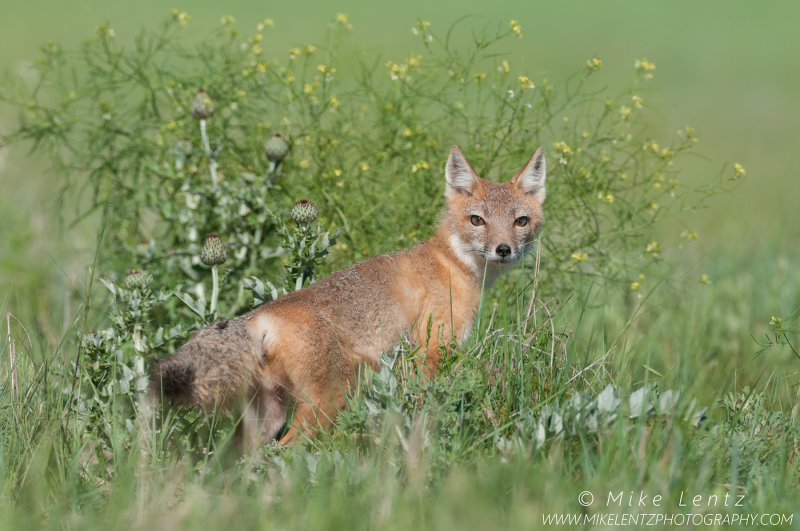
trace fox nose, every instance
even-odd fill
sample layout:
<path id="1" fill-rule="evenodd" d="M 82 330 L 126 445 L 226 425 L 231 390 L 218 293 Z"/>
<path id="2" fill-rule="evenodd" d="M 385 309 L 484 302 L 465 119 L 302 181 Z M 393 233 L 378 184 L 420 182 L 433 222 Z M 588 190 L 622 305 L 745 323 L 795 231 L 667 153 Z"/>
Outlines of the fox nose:
<path id="1" fill-rule="evenodd" d="M 504 258 L 511 254 L 511 248 L 506 244 L 500 244 L 496 249 L 496 253 L 502 258 Z"/>

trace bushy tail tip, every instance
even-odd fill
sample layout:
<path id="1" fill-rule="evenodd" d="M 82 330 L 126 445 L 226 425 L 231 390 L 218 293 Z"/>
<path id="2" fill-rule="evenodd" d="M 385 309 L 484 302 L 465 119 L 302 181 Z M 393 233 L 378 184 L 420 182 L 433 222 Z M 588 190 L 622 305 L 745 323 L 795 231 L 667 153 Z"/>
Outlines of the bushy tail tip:
<path id="1" fill-rule="evenodd" d="M 196 367 L 189 365 L 182 365 L 163 361 L 156 365 L 151 376 L 151 389 L 153 393 L 167 401 L 171 401 L 181 403 L 192 403 L 193 387 L 196 377 Z"/>

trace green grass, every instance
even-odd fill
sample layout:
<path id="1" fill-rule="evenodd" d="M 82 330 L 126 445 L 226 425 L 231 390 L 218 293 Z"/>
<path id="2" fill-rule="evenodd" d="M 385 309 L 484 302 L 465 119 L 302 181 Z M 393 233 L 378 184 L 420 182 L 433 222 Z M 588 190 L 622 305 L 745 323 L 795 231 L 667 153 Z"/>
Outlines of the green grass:
<path id="1" fill-rule="evenodd" d="M 536 78 L 562 79 L 596 54 L 605 61 L 604 78 L 613 90 L 625 86 L 634 58 L 645 56 L 659 65 L 647 100 L 649 133 L 658 137 L 690 123 L 700 131 L 699 157 L 683 161 L 680 177 L 683 182 L 711 182 L 722 161 L 740 161 L 747 169 L 746 183 L 733 194 L 715 195 L 707 208 L 664 223 L 656 237 L 665 244 L 670 271 L 647 275 L 638 291 L 609 289 L 578 277 L 575 290 L 550 293 L 541 302 L 555 312 L 552 329 L 532 335 L 518 331 L 531 292 L 507 281 L 490 293 L 484 325 L 498 303 L 490 328 L 481 327 L 441 379 L 427 385 L 395 369 L 401 393 L 385 393 L 383 381 L 371 375 L 335 430 L 307 448 L 267 449 L 242 460 L 226 451 L 232 423 L 224 417 L 216 427 L 199 421 L 195 436 L 138 430 L 131 447 L 123 413 L 111 417 L 110 445 L 99 449 L 85 422 L 71 413 L 61 389 L 69 385 L 101 217 L 95 216 L 71 229 L 68 224 L 89 202 L 74 189 L 59 197 L 56 173 L 24 155 L 26 146 L 15 145 L 0 151 L 4 227 L 0 237 L 0 529 L 49 528 L 213 529 L 230 527 L 295 528 L 540 528 L 544 514 L 582 512 L 577 495 L 589 490 L 596 498 L 588 513 L 658 512 L 687 514 L 680 497 L 744 493 L 744 507 L 699 508 L 695 512 L 792 514 L 798 527 L 797 390 L 800 362 L 786 346 L 761 351 L 773 314 L 790 322 L 800 304 L 795 198 L 800 190 L 791 173 L 798 108 L 794 62 L 796 4 L 705 3 L 681 2 L 665 5 L 612 2 L 582 5 L 510 6 L 466 5 L 456 10 L 425 2 L 386 7 L 379 12 L 348 3 L 296 13 L 297 5 L 276 5 L 271 13 L 256 12 L 251 3 L 229 6 L 243 32 L 268 15 L 277 21 L 271 38 L 282 56 L 288 48 L 322 40 L 313 33 L 339 11 L 349 14 L 359 33 L 347 45 L 354 56 L 362 49 L 380 48 L 396 61 L 409 49 L 417 16 L 443 28 L 461 14 L 474 13 L 505 24 L 510 17 L 522 21 L 525 46 L 508 56 Z M 57 7 L 59 16 L 43 18 L 34 5 L 19 4 L 1 22 L 0 65 L 15 69 L 44 40 L 78 43 L 100 21 L 110 19 L 122 40 L 164 14 L 162 6 L 99 3 Z M 620 389 L 624 409 L 631 393 L 647 384 L 682 393 L 677 413 L 630 420 L 623 409 L 608 428 L 552 437 L 540 448 L 531 439 L 537 416 L 579 392 L 595 398 L 609 383 Z M 633 510 L 605 506 L 609 491 L 663 496 L 662 507 Z M 198 29 L 218 23 L 219 5 L 204 3 L 188 8 Z M 20 388 L 12 395 L 5 316 L 9 313 Z M 90 327 L 105 326 L 106 302 L 95 297 L 88 312 Z M 708 411 L 698 427 L 682 417 L 691 400 Z M 365 241 L 363 253 L 402 245 Z M 688 242 L 677 237 L 687 226 L 701 237 Z M 2 131 L 11 128 L 16 112 L 1 115 Z M 191 416 L 163 422 L 181 431 Z M 370 400 L 382 403 L 376 415 L 365 406 Z M 202 40 L 204 30 L 194 29 L 189 39 Z M 520 348 L 529 339 L 537 349 Z"/>

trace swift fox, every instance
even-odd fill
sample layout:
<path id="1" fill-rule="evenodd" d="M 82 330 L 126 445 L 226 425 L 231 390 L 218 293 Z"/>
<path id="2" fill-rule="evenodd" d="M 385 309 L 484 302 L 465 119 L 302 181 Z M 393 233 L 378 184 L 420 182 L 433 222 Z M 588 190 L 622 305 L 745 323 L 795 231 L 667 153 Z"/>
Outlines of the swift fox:
<path id="1" fill-rule="evenodd" d="M 249 450 L 274 439 L 286 421 L 288 402 L 296 402 L 294 421 L 279 443 L 285 444 L 332 424 L 345 402 L 345 393 L 352 384 L 360 364 L 378 368 L 381 351 L 389 351 L 405 337 L 425 351 L 423 370 L 432 377 L 439 366 L 439 348 L 454 339 L 464 341 L 470 332 L 484 285 L 490 285 L 503 267 L 511 266 L 532 248 L 536 230 L 542 222 L 546 167 L 543 149 L 539 148 L 528 162 L 510 181 L 498 184 L 479 178 L 458 147 L 453 146 L 445 167 L 447 207 L 435 236 L 395 255 L 373 257 L 263 305 L 242 316 L 217 322 L 200 330 L 174 354 L 158 362 L 151 377 L 152 392 L 168 401 L 192 405 L 207 411 L 240 405 L 243 409 L 240 437 Z"/>

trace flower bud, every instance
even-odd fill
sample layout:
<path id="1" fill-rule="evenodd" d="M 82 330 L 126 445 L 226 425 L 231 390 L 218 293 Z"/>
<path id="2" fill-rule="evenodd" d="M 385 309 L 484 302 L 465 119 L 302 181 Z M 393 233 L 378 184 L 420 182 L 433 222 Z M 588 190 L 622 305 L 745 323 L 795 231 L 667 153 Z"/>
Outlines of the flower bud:
<path id="1" fill-rule="evenodd" d="M 268 139 L 264 146 L 264 150 L 269 160 L 274 162 L 283 160 L 289 152 L 289 146 L 284 136 L 280 133 L 276 133 Z"/>
<path id="2" fill-rule="evenodd" d="M 125 286 L 129 289 L 140 289 L 146 287 L 152 279 L 152 277 L 149 273 L 141 272 L 133 268 L 127 275 L 125 279 Z"/>
<path id="3" fill-rule="evenodd" d="M 308 225 L 317 219 L 318 213 L 316 205 L 310 199 L 301 199 L 296 202 L 291 211 L 291 217 L 293 221 L 299 225 Z"/>
<path id="4" fill-rule="evenodd" d="M 197 92 L 191 106 L 191 112 L 194 117 L 198 119 L 205 119 L 213 115 L 214 109 L 213 103 L 205 90 L 201 89 L 197 91 Z"/>
<path id="5" fill-rule="evenodd" d="M 202 248 L 200 256 L 202 262 L 206 265 L 219 265 L 224 263 L 227 257 L 225 246 L 217 234 L 211 233 L 213 234 L 209 234 Z"/>

